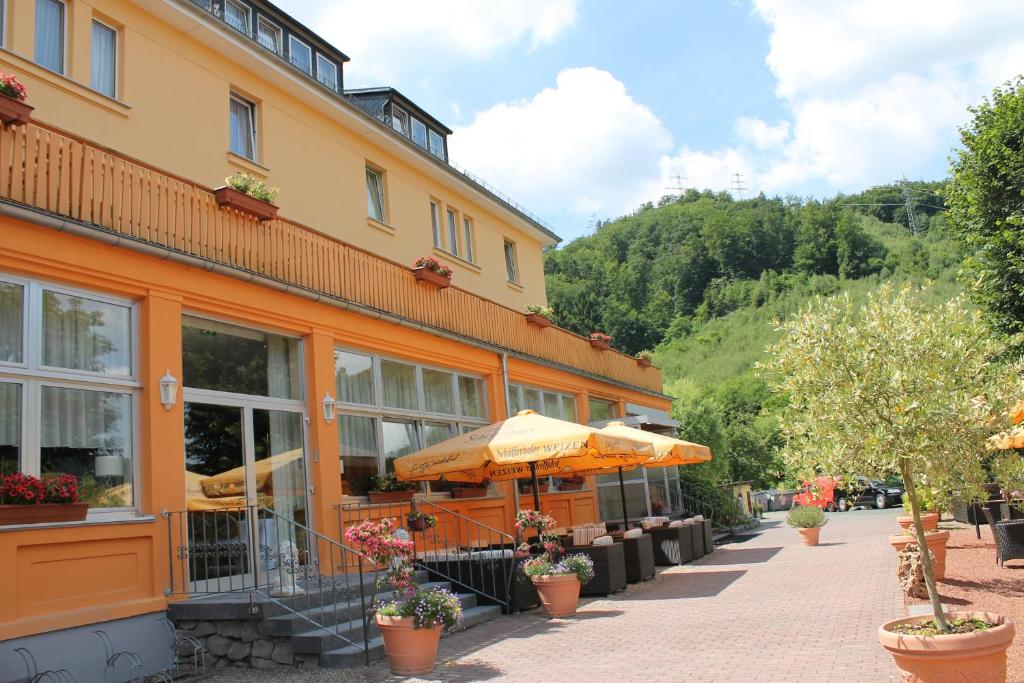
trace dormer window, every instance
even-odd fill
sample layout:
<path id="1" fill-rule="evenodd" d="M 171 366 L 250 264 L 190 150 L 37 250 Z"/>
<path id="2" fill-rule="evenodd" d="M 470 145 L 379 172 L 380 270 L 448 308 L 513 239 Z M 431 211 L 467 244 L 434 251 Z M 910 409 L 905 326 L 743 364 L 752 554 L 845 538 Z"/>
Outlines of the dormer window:
<path id="1" fill-rule="evenodd" d="M 392 117 L 391 122 L 393 129 L 405 136 L 409 136 L 408 127 L 408 115 L 402 110 L 392 105 Z"/>
<path id="2" fill-rule="evenodd" d="M 232 0 L 226 0 L 224 7 L 224 21 L 243 34 L 249 35 L 250 17 L 250 11 L 248 7 L 239 2 Z"/>
<path id="3" fill-rule="evenodd" d="M 444 139 L 437 133 L 433 130 L 429 130 L 429 151 L 434 155 L 441 159 L 445 159 L 444 148 Z"/>
<path id="4" fill-rule="evenodd" d="M 312 51 L 310 47 L 298 39 L 294 36 L 289 36 L 289 57 L 292 64 L 307 74 L 312 75 Z"/>
<path id="5" fill-rule="evenodd" d="M 257 29 L 257 41 L 265 48 L 277 54 L 281 54 L 281 29 L 262 16 L 258 18 Z"/>
<path id="6" fill-rule="evenodd" d="M 427 148 L 427 129 L 424 123 L 413 117 L 411 121 L 412 140 L 418 145 L 424 148 Z"/>
<path id="7" fill-rule="evenodd" d="M 338 72 L 337 65 L 319 53 L 316 55 L 317 79 L 320 83 L 333 90 L 338 90 Z"/>

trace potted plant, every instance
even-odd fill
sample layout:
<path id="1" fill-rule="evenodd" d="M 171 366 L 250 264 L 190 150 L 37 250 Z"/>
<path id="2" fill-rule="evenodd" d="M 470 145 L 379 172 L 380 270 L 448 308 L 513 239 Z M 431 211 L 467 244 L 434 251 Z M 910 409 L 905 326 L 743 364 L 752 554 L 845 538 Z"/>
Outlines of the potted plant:
<path id="1" fill-rule="evenodd" d="M 438 289 L 443 289 L 450 286 L 453 274 L 453 270 L 448 266 L 444 265 L 432 256 L 424 256 L 416 259 L 413 264 L 412 271 L 417 281 L 429 284 Z"/>
<path id="2" fill-rule="evenodd" d="M 466 484 L 451 488 L 452 498 L 457 499 L 483 497 L 487 495 L 489 483 L 483 482 L 479 484 Z"/>
<path id="3" fill-rule="evenodd" d="M 589 341 L 592 347 L 599 350 L 608 350 L 612 341 L 612 337 L 602 332 L 590 332 Z"/>
<path id="4" fill-rule="evenodd" d="M 407 515 L 407 523 L 409 530 L 422 532 L 429 528 L 436 528 L 437 520 L 435 515 L 425 513 L 414 510 Z"/>
<path id="5" fill-rule="evenodd" d="M 78 480 L 72 475 L 60 475 L 42 479 L 17 472 L 0 477 L 0 525 L 26 524 L 56 522 L 83 521 L 87 515 L 88 503 L 78 501 Z"/>
<path id="6" fill-rule="evenodd" d="M 582 490 L 585 480 L 580 474 L 574 474 L 573 476 L 559 479 L 558 490 L 560 491 L 577 491 Z"/>
<path id="7" fill-rule="evenodd" d="M 859 307 L 847 295 L 819 300 L 780 326 L 784 339 L 770 349 L 769 359 L 761 365 L 775 391 L 787 397 L 778 417 L 786 445 L 781 454 L 792 471 L 817 468 L 831 473 L 880 478 L 896 473 L 903 479 L 914 524 L 910 529 L 922 550 L 928 547 L 922 516 L 920 489 L 923 482 L 946 496 L 975 501 L 986 478 L 983 463 L 985 441 L 1017 396 L 1024 395 L 1020 362 L 1009 352 L 1008 340 L 993 335 L 981 314 L 960 297 L 936 306 L 926 290 L 882 285 Z M 953 680 L 1005 681 L 1006 651 L 1013 639 L 1014 627 L 1004 616 L 991 613 L 944 611 L 930 552 L 921 552 L 922 571 L 932 609 L 931 617 L 913 616 L 881 624 L 879 638 L 907 679 L 923 683 Z"/>
<path id="8" fill-rule="evenodd" d="M 12 74 L 0 73 L 0 120 L 4 125 L 15 126 L 27 124 L 30 119 L 33 108 L 25 103 L 27 96 L 27 91 L 24 85 Z"/>
<path id="9" fill-rule="evenodd" d="M 562 549 L 556 537 L 546 533 L 557 524 L 552 517 L 533 510 L 522 510 L 516 514 L 515 523 L 517 531 L 536 530 L 538 534 L 538 542 L 532 547 L 540 552 L 522 563 L 522 572 L 529 578 L 536 588 L 545 611 L 552 617 L 570 616 L 577 611 L 580 587 L 590 581 L 594 575 L 593 561 L 585 554 L 562 555 Z M 520 556 L 528 554 L 532 546 L 524 544 L 519 547 Z"/>
<path id="10" fill-rule="evenodd" d="M 244 172 L 237 172 L 225 178 L 226 185 L 215 189 L 214 196 L 218 206 L 231 208 L 252 215 L 262 222 L 276 217 L 279 208 L 273 204 L 279 190 L 266 185 L 264 181 Z"/>
<path id="11" fill-rule="evenodd" d="M 786 521 L 792 527 L 796 528 L 801 535 L 805 545 L 816 546 L 819 542 L 820 529 L 828 522 L 827 517 L 821 508 L 810 506 L 796 506 L 789 511 Z"/>
<path id="12" fill-rule="evenodd" d="M 921 521 L 926 532 L 936 530 L 942 513 L 938 509 L 937 492 L 925 486 L 918 488 L 921 510 Z M 914 519 L 912 515 L 897 516 L 897 522 L 902 529 L 907 530 L 911 528 L 914 523 Z M 911 508 L 906 492 L 903 496 L 903 506 L 905 510 Z"/>
<path id="13" fill-rule="evenodd" d="M 654 353 L 650 350 L 640 350 L 635 356 L 637 363 L 642 367 L 652 367 Z"/>
<path id="14" fill-rule="evenodd" d="M 380 476 L 369 476 L 369 485 L 367 489 L 367 495 L 371 504 L 411 501 L 415 494 L 416 485 L 411 482 L 399 481 L 393 472 Z"/>
<path id="15" fill-rule="evenodd" d="M 458 597 L 446 589 L 424 589 L 413 580 L 415 570 L 412 564 L 413 543 L 401 535 L 405 532 L 395 531 L 395 518 L 385 518 L 379 521 L 368 520 L 346 529 L 344 536 L 347 543 L 357 549 L 379 566 L 386 567 L 386 572 L 377 579 L 378 588 L 388 584 L 393 588 L 392 598 L 372 604 L 375 621 L 382 636 L 392 672 L 398 675 L 419 675 L 433 671 L 439 639 L 443 628 L 452 629 L 462 621 L 462 607 Z"/>
<path id="16" fill-rule="evenodd" d="M 551 327 L 554 314 L 553 309 L 547 306 L 537 305 L 531 305 L 527 307 L 526 318 L 528 322 L 541 328 Z"/>

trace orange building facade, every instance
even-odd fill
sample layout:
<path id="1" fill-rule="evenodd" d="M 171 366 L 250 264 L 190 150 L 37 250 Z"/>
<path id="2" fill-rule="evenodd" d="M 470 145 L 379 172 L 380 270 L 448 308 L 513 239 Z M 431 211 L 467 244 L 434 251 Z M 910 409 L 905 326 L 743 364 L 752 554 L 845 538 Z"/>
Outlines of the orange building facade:
<path id="1" fill-rule="evenodd" d="M 556 327 L 542 328 L 526 321 L 525 306 L 545 303 L 541 249 L 558 239 L 539 220 L 447 164 L 446 129 L 393 90 L 358 104 L 342 90 L 343 55 L 270 5 L 239 1 L 213 7 L 183 0 L 6 0 L 0 68 L 26 82 L 32 122 L 0 131 L 0 467 L 35 475 L 76 474 L 90 508 L 86 521 L 0 527 L 0 682 L 19 678 L 14 646 L 54 647 L 60 637 L 162 614 L 167 609 L 173 561 L 167 514 L 257 502 L 276 508 L 330 538 L 341 539 L 339 506 L 364 504 L 367 476 L 386 473 L 388 460 L 497 420 L 522 407 L 582 423 L 639 414 L 667 417 L 671 401 L 662 394 L 660 371 Z M 417 495 L 500 530 L 512 530 L 515 484 L 505 482 L 476 498 L 456 499 L 444 484 L 424 485 Z M 278 218 L 262 221 L 236 208 L 219 206 L 211 186 L 240 169 L 280 187 Z M 619 502 L 590 477 L 582 490 L 560 490 L 554 480 L 541 506 L 566 526 L 615 516 Z M 431 254 L 454 269 L 453 286 L 440 289 L 415 279 L 410 261 Z M 672 507 L 672 496 L 645 479 L 636 502 L 647 509 Z"/>

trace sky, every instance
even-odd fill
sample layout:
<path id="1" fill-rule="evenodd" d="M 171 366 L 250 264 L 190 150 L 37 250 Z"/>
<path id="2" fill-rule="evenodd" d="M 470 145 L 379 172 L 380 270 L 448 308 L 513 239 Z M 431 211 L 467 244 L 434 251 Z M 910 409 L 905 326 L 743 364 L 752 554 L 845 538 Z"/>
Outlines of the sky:
<path id="1" fill-rule="evenodd" d="M 828 3 L 820 0 L 394 0 L 278 0 L 278 4 L 348 55 L 345 88 L 391 85 L 450 127 L 450 159 L 540 216 L 567 240 L 589 232 L 595 219 L 611 219 L 685 186 L 751 195 L 818 197 L 856 191 L 902 178 L 933 180 L 944 178 L 970 106 L 1024 70 L 1024 2 L 1017 0 L 867 0 Z"/>

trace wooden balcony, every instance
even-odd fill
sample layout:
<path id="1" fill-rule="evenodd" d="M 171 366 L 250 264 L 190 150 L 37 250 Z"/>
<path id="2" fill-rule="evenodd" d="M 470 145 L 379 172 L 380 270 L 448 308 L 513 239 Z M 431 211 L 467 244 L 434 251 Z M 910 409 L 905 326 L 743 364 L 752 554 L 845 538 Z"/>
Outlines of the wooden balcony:
<path id="1" fill-rule="evenodd" d="M 231 209 L 220 209 L 213 198 L 212 190 L 39 122 L 0 131 L 0 198 L 73 220 L 94 229 L 288 285 L 443 332 L 467 338 L 526 357 L 539 359 L 652 392 L 662 392 L 660 370 L 640 367 L 634 358 L 614 351 L 595 351 L 587 339 L 558 328 L 541 329 L 528 324 L 523 314 L 454 286 L 440 291 L 417 284 L 410 269 L 281 217 L 263 222 Z"/>

